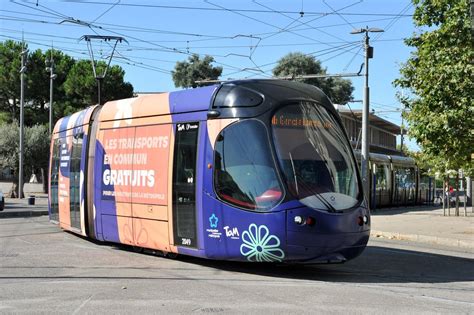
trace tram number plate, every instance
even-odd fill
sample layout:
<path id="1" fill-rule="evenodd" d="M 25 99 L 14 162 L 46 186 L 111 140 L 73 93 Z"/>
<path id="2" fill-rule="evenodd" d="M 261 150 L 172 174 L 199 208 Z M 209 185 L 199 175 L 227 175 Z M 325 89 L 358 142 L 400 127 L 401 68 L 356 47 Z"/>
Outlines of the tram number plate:
<path id="1" fill-rule="evenodd" d="M 182 238 L 182 245 L 189 245 L 187 246 L 191 245 L 191 239 L 187 238 Z"/>

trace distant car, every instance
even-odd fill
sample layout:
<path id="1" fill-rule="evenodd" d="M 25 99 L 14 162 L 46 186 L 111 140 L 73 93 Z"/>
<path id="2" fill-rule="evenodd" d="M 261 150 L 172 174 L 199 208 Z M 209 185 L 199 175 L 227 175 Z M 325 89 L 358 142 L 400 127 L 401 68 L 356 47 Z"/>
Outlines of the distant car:
<path id="1" fill-rule="evenodd" d="M 0 190 L 0 211 L 3 211 L 4 209 L 5 204 L 5 200 L 2 192 Z"/>

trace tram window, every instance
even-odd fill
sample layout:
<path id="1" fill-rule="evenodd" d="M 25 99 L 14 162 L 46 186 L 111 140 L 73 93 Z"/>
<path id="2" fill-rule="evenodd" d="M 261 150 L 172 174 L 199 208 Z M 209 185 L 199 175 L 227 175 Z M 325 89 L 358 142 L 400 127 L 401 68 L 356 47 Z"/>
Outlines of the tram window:
<path id="1" fill-rule="evenodd" d="M 235 107 L 251 107 L 259 105 L 263 102 L 263 97 L 258 93 L 250 89 L 244 87 L 231 85 L 223 85 L 219 91 L 217 95 L 214 103 L 214 107 L 218 108 Z"/>
<path id="2" fill-rule="evenodd" d="M 277 175 L 272 157 L 266 129 L 262 123 L 255 120 L 246 120 L 223 129 L 217 138 L 215 149 L 214 185 L 217 195 L 223 200 L 238 207 L 258 211 L 265 211 L 276 205 L 283 197 L 282 187 Z"/>
<path id="3" fill-rule="evenodd" d="M 382 190 L 386 191 L 388 188 L 387 184 L 388 182 L 388 166 L 383 164 L 381 164 L 376 166 L 376 190 Z"/>
<path id="4" fill-rule="evenodd" d="M 395 172 L 395 176 L 396 184 L 398 184 L 399 188 L 407 189 L 412 188 L 414 188 L 415 184 L 415 172 L 413 168 L 410 168 L 396 167 Z"/>
<path id="5" fill-rule="evenodd" d="M 342 128 L 333 115 L 328 112 L 325 108 L 314 103 L 302 102 L 302 103 L 286 106 L 277 111 L 271 120 L 274 140 L 278 158 L 289 191 L 304 204 L 310 207 L 331 211 L 341 211 L 355 206 L 361 199 L 358 186 L 356 168 L 351 152 L 351 148 L 344 133 Z"/>

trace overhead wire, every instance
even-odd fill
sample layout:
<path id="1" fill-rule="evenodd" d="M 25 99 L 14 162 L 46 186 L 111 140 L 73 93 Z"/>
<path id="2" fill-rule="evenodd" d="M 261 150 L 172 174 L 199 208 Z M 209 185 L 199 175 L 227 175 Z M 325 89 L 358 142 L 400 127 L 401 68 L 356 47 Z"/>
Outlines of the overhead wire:
<path id="1" fill-rule="evenodd" d="M 313 29 L 320 30 L 321 28 L 325 28 L 323 26 L 319 26 L 315 27 L 310 24 L 317 20 L 318 20 L 330 15 L 331 14 L 327 14 L 319 16 L 318 16 L 308 21 L 304 22 L 301 23 L 310 27 L 309 28 L 309 29 Z M 349 4 L 334 11 L 334 12 L 339 13 L 342 11 L 354 6 L 360 3 L 360 1 L 356 1 L 356 2 Z M 294 28 L 293 31 L 299 31 L 304 29 L 298 29 Z"/>
<path id="2" fill-rule="evenodd" d="M 110 11 L 118 4 L 120 3 L 120 0 L 117 0 L 117 2 L 113 4 L 112 5 L 112 6 L 99 15 L 99 16 L 92 21 L 90 22 L 93 23 L 94 23 Z"/>
<path id="3" fill-rule="evenodd" d="M 226 11 L 227 9 L 207 7 L 180 6 L 166 5 L 150 4 L 138 3 L 136 0 L 132 3 L 121 3 L 117 6 L 139 7 L 144 8 L 158 8 L 165 9 L 188 10 L 215 11 Z M 389 13 L 375 13 L 348 12 L 344 13 L 340 13 L 343 15 L 354 16 L 395 16 L 395 14 Z M 81 4 L 110 5 L 110 2 L 95 1 L 77 0 L 68 0 L 68 2 Z M 253 13 L 276 13 L 268 10 L 247 9 L 231 9 L 236 12 Z M 332 15 L 332 13 L 328 12 L 307 11 L 304 15 L 314 15 L 323 16 Z M 289 14 L 299 14 L 300 11 L 281 10 L 277 12 Z M 412 16 L 411 14 L 406 16 Z"/>
<path id="4" fill-rule="evenodd" d="M 324 43 L 318 40 L 300 34 L 289 30 L 286 30 L 278 26 L 266 22 L 259 19 L 254 18 L 250 16 L 224 7 L 214 3 L 208 0 L 205 0 L 205 2 L 214 6 L 218 7 L 222 9 L 246 18 L 274 28 L 278 29 L 279 31 L 288 32 L 294 35 L 308 39 L 312 41 L 318 42 L 327 45 L 329 44 L 325 43 Z"/>
<path id="5" fill-rule="evenodd" d="M 332 12 L 333 13 L 340 17 L 346 24 L 350 25 L 353 29 L 355 28 L 354 25 L 345 18 L 331 6 L 325 1 L 327 0 L 323 0 L 323 2 L 326 6 L 330 8 Z M 361 0 L 356 3 L 358 4 L 362 2 L 362 0 Z"/>
<path id="6" fill-rule="evenodd" d="M 194 54 L 187 51 L 184 51 L 158 44 L 149 42 L 149 41 L 133 36 L 120 33 L 85 21 L 81 21 L 80 25 L 86 26 L 94 32 L 93 28 L 104 30 L 111 33 L 116 35 L 134 39 L 148 44 L 162 48 L 169 52 L 178 53 L 188 55 Z M 69 17 L 56 11 L 52 10 L 54 12 L 50 14 L 52 14 L 66 19 L 64 20 L 73 23 L 80 21 L 75 19 L 73 17 Z M 48 8 L 44 7 L 46 9 L 38 9 L 37 7 L 33 7 L 23 4 L 19 4 L 33 10 L 38 10 L 44 13 L 48 13 Z M 238 69 L 239 68 L 220 62 L 216 61 L 217 64 L 220 64 L 230 68 Z M 17 1 L 13 3 L 18 4 Z M 97 32 L 94 33 L 98 34 Z"/>
<path id="7" fill-rule="evenodd" d="M 142 56 L 133 56 L 129 53 L 136 51 L 152 50 L 189 55 L 193 54 L 196 49 L 216 49 L 220 46 L 190 46 L 188 42 L 193 42 L 227 40 L 235 40 L 230 36 L 221 36 L 209 34 L 178 32 L 136 27 L 118 24 L 102 23 L 97 23 L 98 19 L 113 8 L 122 5 L 119 0 L 114 3 L 106 2 L 101 2 L 100 5 L 107 5 L 108 9 L 91 22 L 84 22 L 89 24 L 89 28 L 97 34 L 104 32 L 108 32 L 125 37 L 130 38 L 132 43 L 143 43 L 151 47 L 141 47 L 133 45 L 126 48 L 119 48 L 120 57 L 116 62 L 168 74 L 172 72 L 165 69 L 144 64 L 138 60 L 146 60 L 173 63 L 173 61 L 168 61 L 161 59 L 155 59 Z M 277 31 L 265 33 L 269 35 L 285 32 L 298 36 L 296 32 L 307 30 L 313 30 L 324 28 L 333 27 L 331 25 L 311 26 L 307 28 L 303 28 L 303 26 L 308 26 L 311 21 L 304 21 L 300 18 L 288 17 L 292 19 L 290 24 L 283 27 L 276 26 L 269 23 L 267 25 L 278 29 Z M 187 42 L 186 47 L 171 47 L 164 45 L 158 45 L 152 40 L 141 38 L 135 35 L 130 35 L 129 32 L 136 33 L 150 33 L 164 35 L 190 37 L 194 39 L 167 41 L 170 43 L 182 43 Z M 238 67 L 215 62 L 222 65 L 229 69 L 239 70 L 233 73 L 251 73 L 252 76 L 257 75 L 269 76 L 267 67 L 278 62 L 275 62 L 258 66 L 251 58 L 252 65 L 261 70 Z M 35 17 L 45 18 L 48 24 L 57 24 L 57 20 L 64 19 L 75 19 L 45 6 L 40 6 L 41 11 L 37 11 L 45 14 L 35 14 Z M 240 48 L 265 47 L 274 47 L 286 45 L 327 45 L 328 42 L 317 42 L 311 39 L 312 43 L 284 44 L 259 43 L 253 46 L 252 39 L 250 45 L 227 45 L 229 47 L 221 46 L 228 49 Z M 315 52 L 309 53 L 316 56 L 322 56 L 336 54 L 324 60 L 330 60 L 348 52 L 340 52 L 341 46 L 337 46 L 342 42 L 329 42 L 335 49 L 328 48 L 327 50 L 320 53 Z M 376 15 L 385 18 L 370 20 L 390 20 L 389 28 L 393 26 L 400 18 L 412 16 L 405 14 L 408 9 L 397 14 L 382 14 Z M 248 13 L 289 14 L 300 13 L 296 11 L 280 11 L 269 8 L 268 10 L 242 10 L 238 9 L 233 11 Z M 314 14 L 315 20 L 320 19 L 329 15 L 339 15 L 331 8 L 333 12 L 326 12 L 323 14 Z M 351 51 L 358 47 L 351 47 L 360 42 L 347 42 L 349 45 L 343 48 Z M 348 14 L 341 12 L 341 16 L 367 16 L 373 14 Z M 234 52 L 226 55 L 236 56 L 239 54 Z M 83 27 L 87 25 L 71 25 L 67 26 Z M 20 13 L 24 16 L 30 16 L 30 13 Z M 30 19 L 36 23 L 42 23 L 42 21 Z M 212 55 L 220 58 L 224 58 L 223 55 Z M 251 36 L 257 37 L 261 35 L 256 33 Z M 180 10 L 184 8 L 176 6 L 175 9 Z M 229 9 L 223 9 L 215 11 L 229 11 Z M 334 27 L 344 25 L 345 23 L 334 25 Z M 166 41 L 160 39 L 159 43 L 165 43 Z M 305 16 L 310 16 L 310 13 L 305 12 Z M 83 1 L 83 3 L 93 3 L 89 1 Z M 11 17 L 20 20 L 22 19 L 18 17 Z M 151 7 L 160 7 L 158 4 Z M 0 11 L 5 12 L 9 10 L 0 10 Z M 64 37 L 65 41 L 70 38 Z M 93 2 L 99 4 L 98 0 Z M 352 21 L 352 23 L 360 23 L 358 22 Z M 28 0 L 23 2 L 30 3 Z M 25 6 L 32 9 L 29 5 Z M 293 33 L 288 32 L 290 29 Z M 77 1 L 69 1 L 77 3 Z M 42 44 L 46 47 L 50 46 Z"/>
<path id="8" fill-rule="evenodd" d="M 337 47 L 332 47 L 323 49 L 305 54 L 303 55 L 308 56 L 320 57 L 329 54 L 340 51 L 342 49 L 348 48 L 349 47 L 355 43 L 351 43 L 349 44 L 344 44 Z M 280 61 L 274 61 L 272 62 L 261 65 L 260 64 L 260 68 L 266 68 L 266 67 L 275 65 Z M 233 75 L 239 73 L 239 71 L 235 72 L 234 72 L 226 74 L 227 76 L 229 75 Z"/>
<path id="9" fill-rule="evenodd" d="M 391 21 L 383 28 L 385 32 L 381 32 L 376 35 L 372 40 L 372 42 L 376 42 L 381 40 L 378 40 L 403 16 L 408 11 L 412 5 L 411 2 L 406 6 L 394 17 L 389 19 Z M 362 44 L 360 48 L 357 52 L 348 62 L 344 68 L 344 72 L 350 66 L 357 56 L 362 49 Z M 355 30 L 357 28 L 355 27 L 351 24 L 352 25 Z"/>
<path id="10" fill-rule="evenodd" d="M 409 3 L 399 12 L 397 16 L 396 16 L 392 19 L 390 21 L 384 28 L 385 32 L 389 30 L 394 24 L 398 22 L 403 15 L 413 6 L 413 4 L 410 0 Z M 373 40 L 373 41 L 377 41 L 378 39 L 384 35 L 384 33 L 381 33 L 377 34 Z"/>
<path id="11" fill-rule="evenodd" d="M 259 5 L 268 9 L 276 12 L 294 21 L 290 24 L 290 25 L 294 23 L 299 23 L 299 25 L 306 25 L 310 26 L 309 29 L 315 30 L 319 32 L 321 32 L 329 36 L 337 39 L 342 41 L 346 41 L 344 40 L 339 37 L 329 33 L 321 30 L 316 27 L 310 25 L 309 22 L 304 22 L 299 20 L 303 17 L 301 15 L 297 20 L 292 17 L 286 14 L 278 12 L 275 10 L 254 0 L 253 1 L 253 2 Z M 294 29 L 288 29 L 288 27 L 286 27 L 285 31 L 294 31 Z M 277 34 L 277 33 L 276 34 L 270 35 L 264 38 L 267 39 Z M 339 9 L 341 10 L 347 7 L 346 5 L 346 7 Z M 322 18 L 323 17 L 319 17 L 316 19 Z M 313 21 L 317 19 L 311 20 Z"/>

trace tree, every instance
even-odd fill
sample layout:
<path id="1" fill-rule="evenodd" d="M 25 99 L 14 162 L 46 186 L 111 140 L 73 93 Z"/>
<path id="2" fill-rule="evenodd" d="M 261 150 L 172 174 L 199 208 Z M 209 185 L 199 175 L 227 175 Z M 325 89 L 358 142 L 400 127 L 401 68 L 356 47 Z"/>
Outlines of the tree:
<path id="1" fill-rule="evenodd" d="M 413 0 L 415 6 L 414 22 L 418 29 L 412 37 L 405 40 L 406 44 L 415 49 L 410 57 L 400 70 L 401 77 L 394 82 L 395 86 L 408 90 L 410 94 L 400 98 L 401 102 L 410 110 L 404 114 L 409 126 L 409 135 L 416 140 L 423 153 L 423 159 L 429 163 L 437 173 L 447 174 L 451 170 L 463 169 L 465 173 L 473 175 L 474 168 L 471 157 L 474 146 L 474 106 L 472 100 L 472 91 L 474 91 L 474 66 L 472 62 L 474 58 L 473 44 L 471 34 L 471 25 L 468 0 Z"/>
<path id="2" fill-rule="evenodd" d="M 73 113 L 97 102 L 97 87 L 90 62 L 85 60 L 75 62 L 73 58 L 57 50 L 53 50 L 53 57 L 55 65 L 54 72 L 57 76 L 53 85 L 53 117 L 55 121 L 59 118 Z M 46 69 L 46 62 L 51 56 L 51 49 L 44 53 L 39 49 L 27 54 L 27 70 L 25 74 L 25 126 L 31 126 L 38 124 L 47 124 L 49 120 L 49 109 L 46 105 L 50 99 L 50 74 Z M 11 122 L 19 117 L 20 93 L 20 75 L 21 59 L 20 54 L 23 49 L 22 43 L 9 40 L 0 43 L 0 121 Z M 125 73 L 120 66 L 111 66 L 103 83 L 102 97 L 105 101 L 129 97 L 133 96 L 133 88 L 131 84 L 123 81 Z M 103 70 L 106 64 L 100 61 L 97 66 L 99 71 Z"/>
<path id="3" fill-rule="evenodd" d="M 43 52 L 39 49 L 28 55 L 27 71 L 25 76 L 26 80 L 25 97 L 27 104 L 25 107 L 25 121 L 27 125 L 32 126 L 36 124 L 44 124 L 49 122 L 49 107 L 45 107 L 50 101 L 50 72 L 45 69 L 48 64 L 51 57 L 51 50 Z M 73 58 L 57 50 L 53 50 L 54 70 L 56 77 L 53 84 L 53 115 L 54 121 L 63 116 L 61 110 L 62 106 L 67 100 L 63 85 L 68 75 L 71 68 L 75 62 Z"/>
<path id="4" fill-rule="evenodd" d="M 24 132 L 25 137 L 24 148 L 24 176 L 23 183 L 34 173 L 41 169 L 46 169 L 48 165 L 49 150 L 50 140 L 48 132 L 48 128 L 44 125 L 37 125 L 30 127 L 25 127 Z M 19 168 L 19 130 L 18 121 L 10 124 L 0 125 L 0 153 L 0 165 L 13 169 L 15 174 L 13 187 L 9 194 L 12 197 L 17 197 L 17 191 Z"/>
<path id="5" fill-rule="evenodd" d="M 69 102 L 66 106 L 65 111 L 69 111 L 67 107 L 76 106 L 80 108 L 84 108 L 97 103 L 98 99 L 97 88 L 97 82 L 93 74 L 93 70 L 90 61 L 84 60 L 80 60 L 75 63 L 70 72 L 64 84 L 64 88 Z M 107 74 L 102 83 L 101 98 L 103 103 L 112 100 L 133 97 L 133 86 L 129 83 L 124 81 L 125 72 L 120 66 L 114 65 L 108 69 Z M 96 66 L 97 73 L 102 73 L 107 64 L 101 60 Z"/>
<path id="6" fill-rule="evenodd" d="M 8 40 L 0 44 L 0 111 L 8 113 L 10 117 L 19 117 L 20 89 L 20 77 L 21 59 L 20 55 L 23 49 L 22 44 L 11 40 Z"/>
<path id="7" fill-rule="evenodd" d="M 178 62 L 176 63 L 174 72 L 172 70 L 172 76 L 175 86 L 178 87 L 188 88 L 190 87 L 194 88 L 199 85 L 195 81 L 202 80 L 216 80 L 221 75 L 222 71 L 222 67 L 215 67 L 210 64 L 214 62 L 214 58 L 207 55 L 201 60 L 198 54 L 194 54 L 188 58 L 188 61 Z M 203 85 L 209 85 L 207 84 L 200 84 Z"/>
<path id="8" fill-rule="evenodd" d="M 279 60 L 277 65 L 273 70 L 273 75 L 278 77 L 283 76 L 291 76 L 296 77 L 301 75 L 316 74 L 326 74 L 326 69 L 323 69 L 319 60 L 315 59 L 315 57 L 298 52 L 290 53 Z M 350 80 L 339 78 L 311 78 L 307 79 L 299 79 L 299 81 L 319 87 L 335 104 L 345 104 L 350 101 L 353 100 L 352 93 L 354 89 Z"/>

